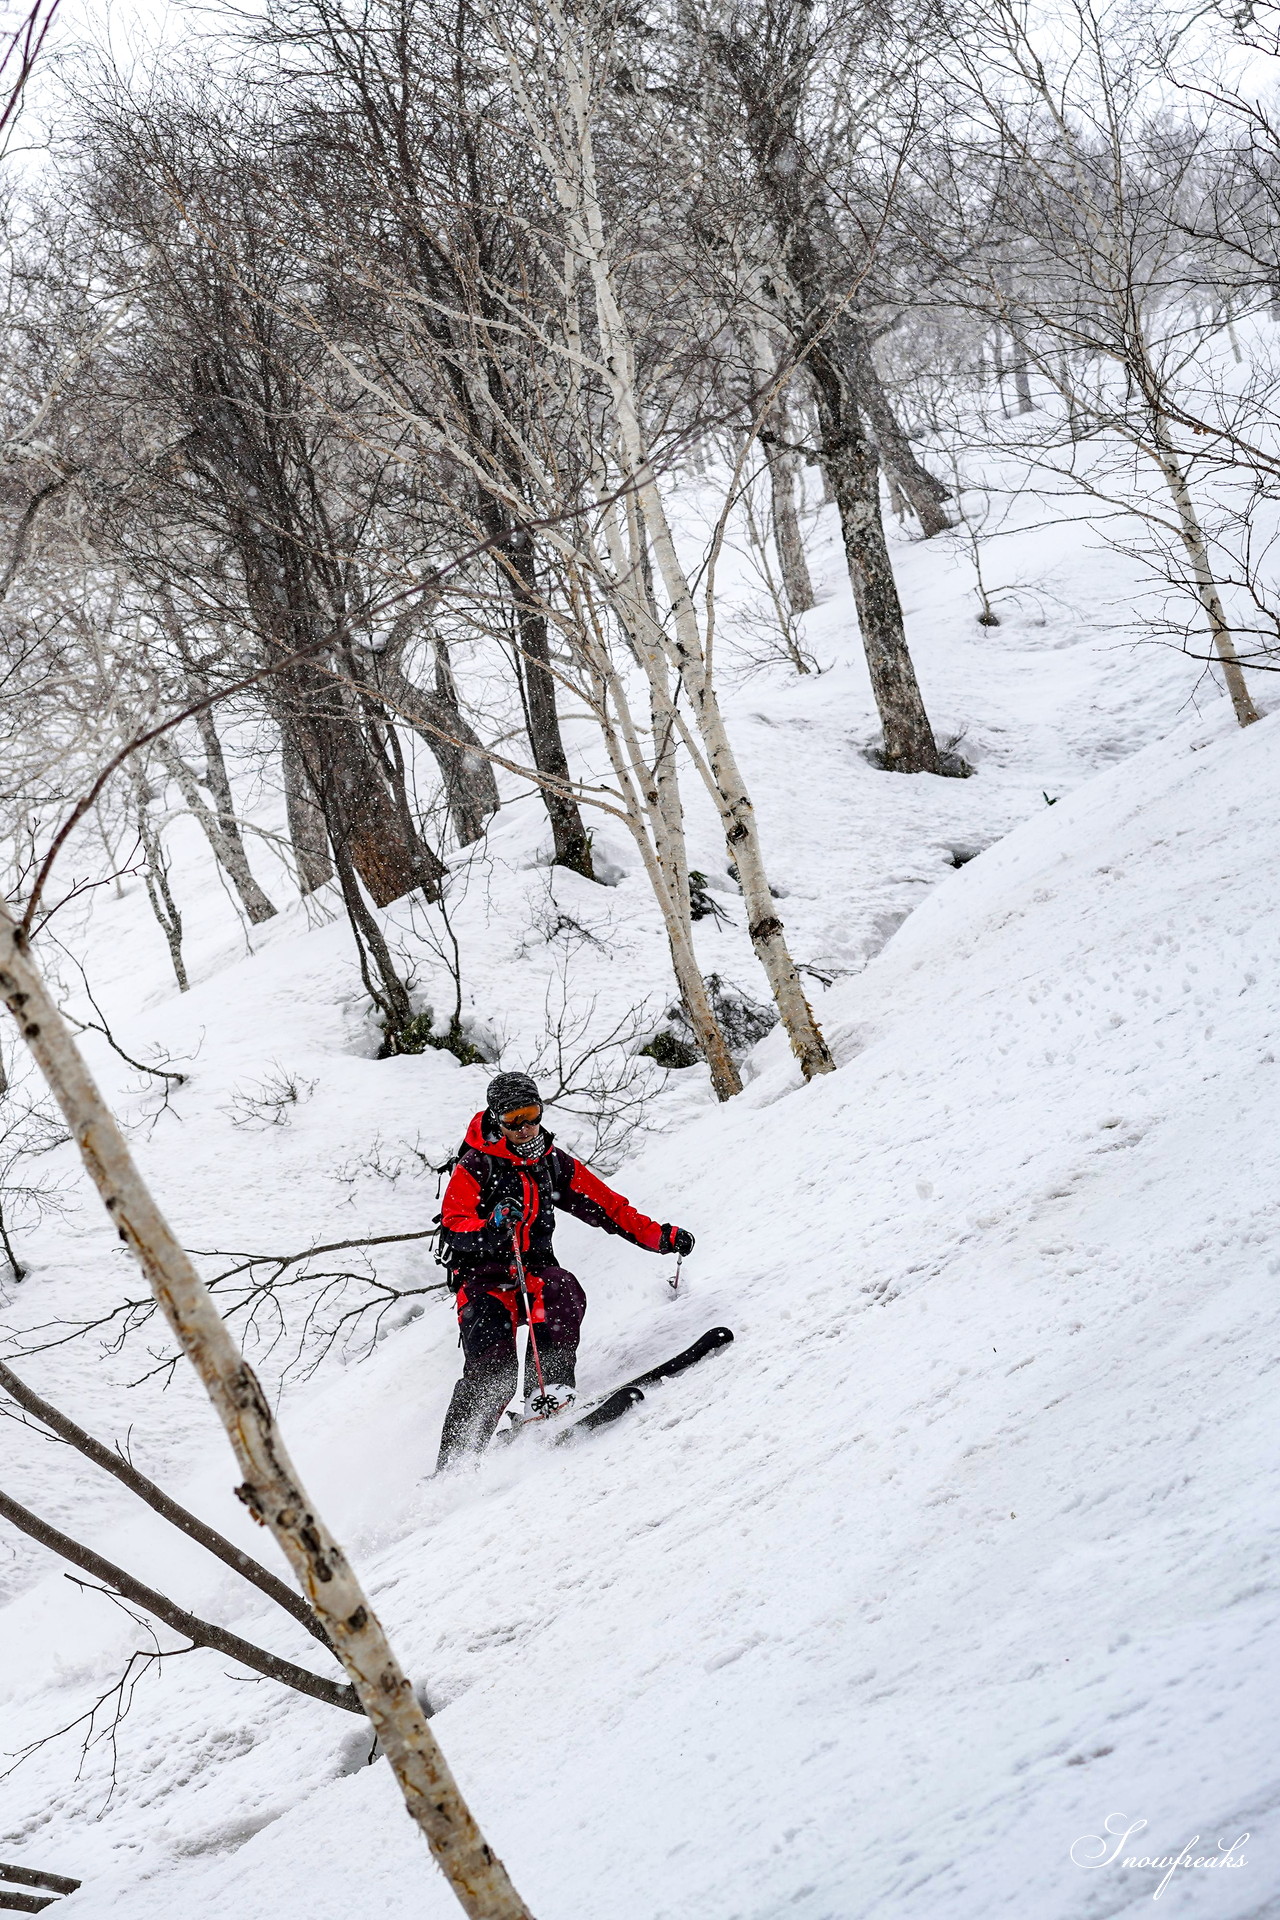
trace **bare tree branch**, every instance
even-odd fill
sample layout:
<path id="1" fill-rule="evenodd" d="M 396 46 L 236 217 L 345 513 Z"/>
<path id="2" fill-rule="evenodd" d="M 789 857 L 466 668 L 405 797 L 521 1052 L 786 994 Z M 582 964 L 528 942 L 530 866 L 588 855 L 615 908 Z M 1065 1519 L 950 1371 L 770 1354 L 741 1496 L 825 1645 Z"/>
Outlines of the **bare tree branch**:
<path id="1" fill-rule="evenodd" d="M 310 1672 L 188 1612 L 160 1592 L 150 1588 L 87 1547 L 51 1526 L 0 1490 L 0 1515 L 38 1542 L 106 1584 L 110 1589 L 146 1610 L 196 1645 L 220 1652 L 248 1668 L 304 1694 L 358 1715 L 363 1711 L 354 1689 Z"/>
<path id="2" fill-rule="evenodd" d="M 325 1647 L 330 1646 L 325 1632 L 302 1596 L 262 1565 L 179 1504 L 122 1457 L 74 1423 L 69 1417 L 33 1391 L 7 1366 L 0 1362 L 0 1385 L 23 1408 L 87 1458 L 120 1481 L 156 1512 L 205 1548 L 282 1607 Z"/>
<path id="3" fill-rule="evenodd" d="M 78 1879 L 0 1863 L 0 1880 L 35 1888 L 47 1889 L 60 1894 L 67 1894 L 75 1891 L 82 1884 Z"/>

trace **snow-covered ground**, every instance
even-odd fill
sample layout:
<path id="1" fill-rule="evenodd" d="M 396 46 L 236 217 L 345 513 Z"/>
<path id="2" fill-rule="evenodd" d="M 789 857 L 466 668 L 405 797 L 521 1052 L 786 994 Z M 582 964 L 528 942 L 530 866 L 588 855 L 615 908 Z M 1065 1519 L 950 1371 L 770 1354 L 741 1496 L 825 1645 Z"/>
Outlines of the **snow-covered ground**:
<path id="1" fill-rule="evenodd" d="M 756 1048 L 744 1096 L 716 1108 L 698 1071 L 673 1077 L 615 1182 L 637 1204 L 698 1234 L 678 1299 L 656 1260 L 567 1221 L 557 1244 L 590 1290 L 579 1385 L 602 1388 L 724 1321 L 737 1342 L 589 1442 L 552 1452 L 532 1438 L 461 1477 L 427 1478 L 458 1354 L 448 1304 L 425 1294 L 365 1358 L 330 1356 L 281 1385 L 286 1433 L 313 1494 L 358 1563 L 481 1821 L 539 1920 L 989 1920 L 1087 1920 L 1144 1906 L 1164 1874 L 1122 1859 L 1218 1853 L 1247 1831 L 1228 1868 L 1176 1870 L 1159 1911 L 1243 1920 L 1280 1912 L 1280 1795 L 1273 1758 L 1276 1480 L 1270 1399 L 1280 1221 L 1271 1175 L 1280 1084 L 1280 885 L 1267 854 L 1280 806 L 1280 715 L 1241 734 L 1193 663 L 1129 642 L 1134 576 L 1081 525 L 1011 537 L 985 569 L 1020 584 L 1000 629 L 979 628 L 962 547 L 899 544 L 912 643 L 934 722 L 977 769 L 968 782 L 879 774 L 862 755 L 875 730 L 829 520 L 814 550 L 823 597 L 806 635 L 827 673 L 745 680 L 730 707 L 798 959 L 834 981 L 813 997 L 841 1070 L 804 1088 L 777 1031 Z M 193 1248 L 271 1250 L 425 1225 L 437 1206 L 431 1173 L 481 1101 L 487 1073 L 440 1055 L 376 1062 L 345 930 L 290 909 L 245 946 L 194 845 L 184 866 L 194 989 L 178 997 L 143 896 L 96 896 L 69 933 L 124 1044 L 191 1059 L 191 1077 L 163 1112 L 95 1038 L 88 1042 L 182 1239 Z M 451 1914 L 453 1902 L 354 1721 L 195 1652 L 144 1678 L 112 1752 L 68 1735 L 0 1782 L 2 1856 L 83 1878 L 68 1914 L 289 1920 Z M 621 877 L 607 889 L 546 871 L 536 810 L 506 808 L 457 911 L 469 1010 L 528 1058 L 560 979 L 603 1020 L 671 997 L 661 933 L 630 850 L 601 842 Z M 110 1352 L 95 1335 L 31 1355 L 19 1370 L 237 1539 L 269 1555 L 233 1498 L 230 1455 L 192 1384 L 152 1372 L 167 1347 L 153 1324 Z M 9 1751 L 65 1725 L 115 1682 L 140 1629 L 6 1531 L 0 1746 Z M 195 1609 L 300 1660 L 321 1659 L 307 1636 L 65 1453 L 5 1423 L 5 1489 Z M 104 1313 L 141 1287 L 88 1200 L 31 1241 L 32 1275 L 3 1304 L 9 1352 L 48 1342 L 32 1329 Z M 761 996 L 735 895 L 721 893 L 737 926 L 699 925 L 703 963 Z M 279 1071 L 304 1092 L 284 1126 L 245 1126 L 242 1096 Z M 692 863 L 725 873 L 714 817 L 690 792 Z M 435 1275 L 414 1245 L 378 1259 L 382 1277 L 416 1287 Z M 593 937 L 546 936 L 559 912 Z M 254 1353 L 277 1383 L 287 1347 Z M 442 990 L 419 944 L 424 997 Z"/>

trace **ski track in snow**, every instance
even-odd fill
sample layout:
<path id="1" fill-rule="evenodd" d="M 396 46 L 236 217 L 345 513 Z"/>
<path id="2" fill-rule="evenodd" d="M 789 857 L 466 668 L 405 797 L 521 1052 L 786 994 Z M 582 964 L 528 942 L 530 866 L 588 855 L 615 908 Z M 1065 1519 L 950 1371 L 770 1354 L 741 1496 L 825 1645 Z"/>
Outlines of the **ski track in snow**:
<path id="1" fill-rule="evenodd" d="M 1272 1436 L 1280 1214 L 1272 1167 L 1280 1075 L 1280 890 L 1266 855 L 1280 808 L 1280 715 L 1240 734 L 1191 664 L 1108 631 L 1134 584 L 1080 529 L 1017 537 L 1010 571 L 1039 580 L 996 631 L 976 627 L 965 560 L 942 543 L 898 547 L 904 598 L 930 712 L 978 770 L 969 782 L 879 775 L 861 755 L 874 733 L 864 670 L 851 659 L 834 528 L 823 520 L 808 637 L 827 674 L 747 681 L 730 703 L 797 958 L 845 976 L 814 1000 L 842 1069 L 804 1088 L 777 1031 L 756 1048 L 743 1098 L 716 1109 L 699 1074 L 673 1075 L 652 1135 L 613 1178 L 636 1204 L 699 1235 L 676 1300 L 664 1264 L 566 1220 L 558 1250 L 589 1284 L 580 1388 L 601 1390 L 723 1320 L 738 1340 L 601 1434 L 552 1453 L 537 1435 L 442 1483 L 426 1479 L 457 1358 L 450 1307 L 435 1297 L 359 1362 L 334 1358 L 284 1389 L 284 1430 L 308 1484 L 361 1570 L 475 1810 L 539 1920 L 1025 1920 L 1096 1920 L 1146 1909 L 1158 1872 L 1074 1866 L 1071 1845 L 1121 1813 L 1153 1856 L 1251 1833 L 1240 1870 L 1174 1874 L 1158 1912 L 1246 1920 L 1280 1912 L 1280 1780 L 1273 1748 L 1277 1474 Z M 187 841 L 193 992 L 174 995 L 139 891 L 86 908 L 78 937 L 125 1044 L 198 1052 L 170 1115 L 93 1039 L 88 1043 L 182 1237 L 196 1248 L 275 1249 L 428 1223 L 436 1184 L 414 1168 L 378 1176 L 413 1141 L 441 1161 L 481 1100 L 487 1074 L 440 1055 L 376 1063 L 344 929 L 283 912 L 237 961 L 234 921 Z M 447 1916 L 456 1910 L 359 1723 L 194 1653 L 144 1681 L 121 1734 L 114 1796 L 105 1746 L 50 1745 L 0 1784 L 4 1856 L 85 1878 L 67 1913 L 124 1920 Z M 112 1353 L 80 1342 L 28 1359 L 25 1374 L 108 1439 L 130 1431 L 138 1463 L 259 1555 L 274 1552 L 233 1499 L 224 1440 L 186 1376 L 135 1386 L 165 1346 L 154 1328 Z M 70 1720 L 113 1681 L 139 1632 L 7 1534 L 0 1681 L 6 1751 Z M 57 1449 L 6 1423 L 6 1487 L 188 1605 L 301 1660 L 324 1662 L 305 1635 Z M 514 1060 L 537 1034 L 558 951 L 533 925 L 548 892 L 540 824 L 529 804 L 503 811 L 458 916 L 469 1000 L 482 1019 L 506 1018 Z M 611 890 L 555 875 L 555 902 L 597 934 L 572 954 L 570 980 L 609 1020 L 640 998 L 670 999 L 662 940 L 634 855 L 607 830 L 596 844 L 627 876 Z M 90 1203 L 33 1238 L 34 1272 L 0 1312 L 9 1333 L 101 1310 L 142 1288 Z M 226 1109 L 276 1063 L 316 1084 L 285 1127 L 237 1129 Z M 736 894 L 723 891 L 735 928 L 698 927 L 703 962 L 759 995 Z M 691 863 L 724 874 L 716 820 L 689 786 Z M 378 1261 L 399 1285 L 435 1278 L 414 1248 Z"/>

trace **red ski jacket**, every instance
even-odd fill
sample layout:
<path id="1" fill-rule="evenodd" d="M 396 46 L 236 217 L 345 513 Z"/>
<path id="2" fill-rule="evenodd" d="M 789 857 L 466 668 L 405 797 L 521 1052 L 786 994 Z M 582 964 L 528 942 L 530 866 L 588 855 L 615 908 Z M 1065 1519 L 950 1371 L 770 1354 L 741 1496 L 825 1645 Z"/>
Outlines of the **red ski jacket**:
<path id="1" fill-rule="evenodd" d="M 510 1271 L 510 1230 L 489 1225 L 494 1207 L 505 1199 L 521 1202 L 524 1214 L 518 1240 L 528 1268 L 556 1265 L 552 1241 L 556 1208 L 653 1252 L 660 1251 L 661 1225 L 634 1209 L 626 1199 L 609 1188 L 586 1165 L 555 1145 L 551 1134 L 542 1133 L 543 1152 L 534 1160 L 515 1155 L 490 1117 L 482 1111 L 474 1117 L 444 1195 L 440 1220 L 448 1243 L 448 1265 L 461 1273 L 484 1267 Z"/>

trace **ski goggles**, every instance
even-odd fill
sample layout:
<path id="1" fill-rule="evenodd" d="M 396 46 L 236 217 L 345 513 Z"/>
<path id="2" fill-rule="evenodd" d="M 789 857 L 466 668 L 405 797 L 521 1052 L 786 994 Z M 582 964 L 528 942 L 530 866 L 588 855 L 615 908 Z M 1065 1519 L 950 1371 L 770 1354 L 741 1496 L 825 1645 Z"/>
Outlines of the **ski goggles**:
<path id="1" fill-rule="evenodd" d="M 540 1105 L 521 1107 L 499 1116 L 502 1127 L 509 1131 L 520 1131 L 538 1124 L 542 1116 L 542 1109 Z"/>

